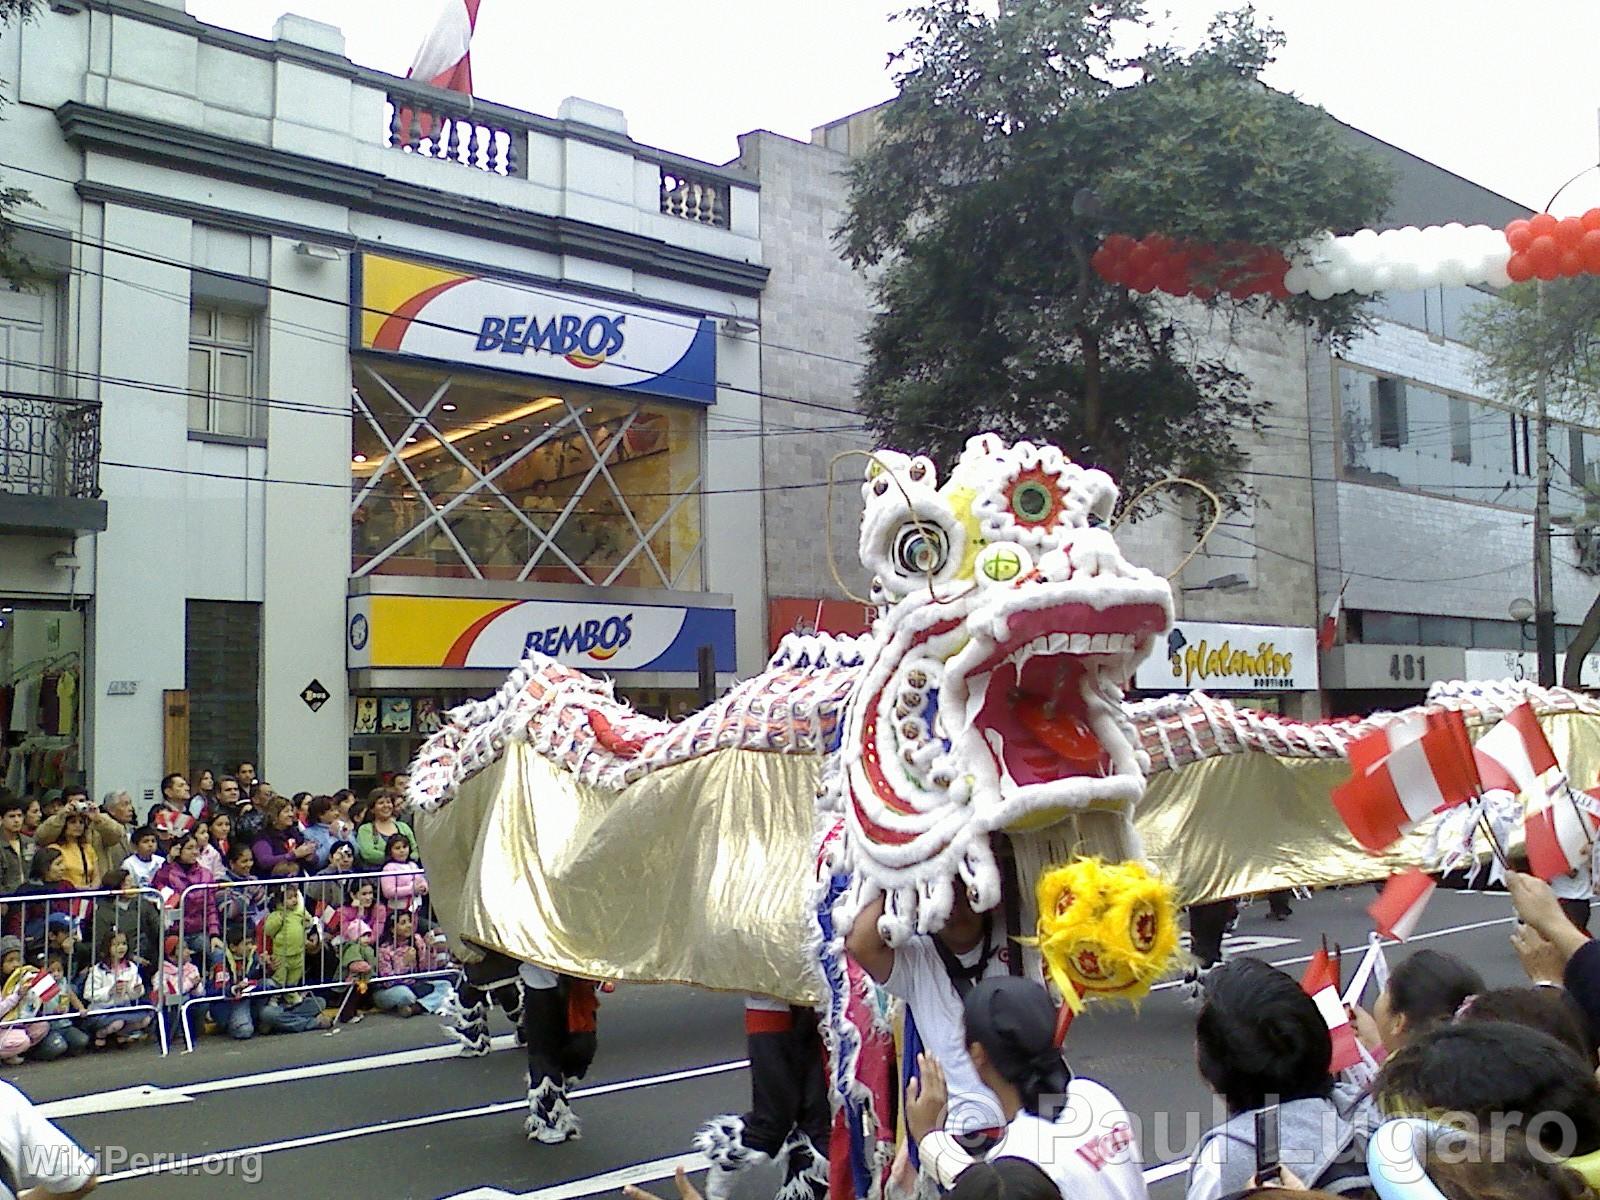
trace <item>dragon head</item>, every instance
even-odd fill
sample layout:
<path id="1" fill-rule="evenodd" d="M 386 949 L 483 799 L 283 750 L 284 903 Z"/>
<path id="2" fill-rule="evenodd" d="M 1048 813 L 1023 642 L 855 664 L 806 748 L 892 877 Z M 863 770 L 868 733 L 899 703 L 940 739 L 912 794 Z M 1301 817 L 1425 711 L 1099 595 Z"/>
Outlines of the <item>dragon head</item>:
<path id="1" fill-rule="evenodd" d="M 994 830 L 1035 830 L 1087 809 L 1128 812 L 1144 791 L 1143 763 L 1121 703 L 1123 685 L 1173 620 L 1171 594 L 1165 579 L 1125 562 L 1106 524 L 1118 495 L 1107 474 L 1075 465 L 1055 447 L 1007 443 L 987 433 L 972 439 L 942 487 L 931 460 L 878 451 L 865 477 L 860 559 L 874 575 L 871 597 L 878 610 L 860 680 L 846 711 L 839 758 L 826 786 L 825 803 L 844 815 L 843 864 L 859 879 L 855 904 L 887 892 L 884 931 L 892 942 L 943 926 L 960 878 L 980 912 L 999 901 L 999 876 L 987 839 Z"/>

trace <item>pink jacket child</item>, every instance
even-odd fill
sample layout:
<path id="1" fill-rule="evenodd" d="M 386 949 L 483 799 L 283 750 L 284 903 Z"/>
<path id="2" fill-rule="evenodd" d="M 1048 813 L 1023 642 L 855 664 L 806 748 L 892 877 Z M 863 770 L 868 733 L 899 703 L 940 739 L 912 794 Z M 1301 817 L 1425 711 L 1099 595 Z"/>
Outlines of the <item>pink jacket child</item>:
<path id="1" fill-rule="evenodd" d="M 326 923 L 325 929 L 341 943 L 349 939 L 348 927 L 352 921 L 360 921 L 372 935 L 375 943 L 381 942 L 387 922 L 387 910 L 384 904 L 375 901 L 370 907 L 364 909 L 351 904 L 346 904 L 336 909 Z"/>
<path id="2" fill-rule="evenodd" d="M 59 990 L 59 985 L 50 974 L 28 966 L 14 971 L 4 983 L 4 989 L 0 996 L 0 1021 L 28 1021 L 0 1027 L 0 1061 L 9 1066 L 20 1065 L 23 1055 L 40 1042 L 50 1030 L 50 1022 L 27 1020 L 39 1012 L 43 1004 Z"/>
<path id="3" fill-rule="evenodd" d="M 385 864 L 381 873 L 380 888 L 383 897 L 390 909 L 403 909 L 415 912 L 420 908 L 421 898 L 428 893 L 428 885 L 421 867 L 414 863 L 392 861 Z"/>

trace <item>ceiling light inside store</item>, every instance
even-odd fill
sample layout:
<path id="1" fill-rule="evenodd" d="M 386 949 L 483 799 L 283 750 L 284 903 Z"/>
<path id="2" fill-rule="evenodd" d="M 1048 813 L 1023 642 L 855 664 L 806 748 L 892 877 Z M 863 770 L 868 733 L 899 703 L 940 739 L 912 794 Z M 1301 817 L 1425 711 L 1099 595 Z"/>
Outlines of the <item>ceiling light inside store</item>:
<path id="1" fill-rule="evenodd" d="M 471 422 L 447 433 L 442 438 L 435 436 L 426 438 L 402 451 L 399 458 L 409 461 L 417 456 L 441 448 L 442 444 L 455 444 L 465 439 L 520 421 L 561 404 L 561 397 L 547 396 L 486 419 Z M 484 439 L 483 446 L 492 445 L 492 436 Z M 366 461 L 364 457 L 357 456 L 354 461 Z"/>
<path id="2" fill-rule="evenodd" d="M 442 411 L 449 412 L 457 411 L 457 405 L 451 402 L 447 402 L 441 405 Z"/>
<path id="3" fill-rule="evenodd" d="M 360 453 L 353 454 L 352 462 L 356 464 L 362 464 L 368 462 L 367 455 Z"/>

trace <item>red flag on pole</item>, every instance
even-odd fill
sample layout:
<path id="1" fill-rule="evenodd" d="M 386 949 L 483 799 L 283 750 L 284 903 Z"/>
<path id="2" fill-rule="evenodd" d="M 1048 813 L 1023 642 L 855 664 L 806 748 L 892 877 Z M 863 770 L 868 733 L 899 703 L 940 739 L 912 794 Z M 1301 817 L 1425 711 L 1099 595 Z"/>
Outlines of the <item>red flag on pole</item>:
<path id="1" fill-rule="evenodd" d="M 1319 632 L 1318 644 L 1320 650 L 1327 651 L 1335 645 L 1338 631 L 1338 624 L 1342 611 L 1343 598 L 1349 580 L 1344 580 L 1328 611 L 1324 616 Z"/>
<path id="2" fill-rule="evenodd" d="M 1538 785 L 1538 776 L 1556 768 L 1558 763 L 1530 703 L 1525 701 L 1512 709 L 1482 737 L 1474 748 L 1478 771 L 1485 788 L 1523 793 L 1531 803 L 1544 793 Z"/>
<path id="3" fill-rule="evenodd" d="M 1330 1074 L 1336 1074 L 1361 1063 L 1361 1054 L 1355 1032 L 1343 1003 L 1332 961 L 1327 951 L 1319 948 L 1308 965 L 1301 982 L 1302 990 L 1312 998 L 1328 1026 L 1332 1043 Z"/>
<path id="4" fill-rule="evenodd" d="M 1530 871 L 1547 882 L 1571 873 L 1589 860 L 1595 835 L 1600 825 L 1590 813 L 1580 810 L 1576 800 L 1565 794 L 1568 786 L 1564 776 L 1543 790 L 1529 803 L 1524 820 L 1524 836 Z"/>
<path id="5" fill-rule="evenodd" d="M 407 78 L 471 96 L 473 92 L 470 45 L 481 0 L 447 0 L 438 21 L 421 45 L 407 74 Z M 415 113 L 408 106 L 399 112 L 399 145 L 407 145 L 432 135 L 435 117 L 426 111 Z"/>
<path id="6" fill-rule="evenodd" d="M 1431 814 L 1471 799 L 1481 791 L 1464 722 L 1459 712 L 1437 711 L 1394 722 L 1353 742 L 1347 751 L 1353 770 L 1352 778 L 1333 790 L 1333 802 L 1356 840 L 1369 851 L 1382 851 Z"/>
<path id="7" fill-rule="evenodd" d="M 1390 876 L 1380 895 L 1368 908 L 1378 933 L 1384 938 L 1404 942 L 1414 930 L 1428 901 L 1436 888 L 1435 880 L 1417 868 L 1410 868 Z"/>

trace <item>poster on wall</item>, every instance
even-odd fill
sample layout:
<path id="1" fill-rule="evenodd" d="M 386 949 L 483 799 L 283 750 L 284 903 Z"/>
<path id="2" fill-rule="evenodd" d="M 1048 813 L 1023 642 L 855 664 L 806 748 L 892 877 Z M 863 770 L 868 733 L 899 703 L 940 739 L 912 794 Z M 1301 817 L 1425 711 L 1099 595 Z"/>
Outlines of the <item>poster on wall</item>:
<path id="1" fill-rule="evenodd" d="M 357 697 L 353 710 L 352 733 L 356 735 L 369 735 L 378 733 L 379 709 L 377 697 Z"/>
<path id="2" fill-rule="evenodd" d="M 415 732 L 424 736 L 430 736 L 439 732 L 441 725 L 441 717 L 437 699 L 431 697 L 420 697 L 415 700 L 414 709 Z"/>
<path id="3" fill-rule="evenodd" d="M 380 733 L 391 734 L 401 734 L 410 733 L 412 728 L 412 700 L 408 697 L 386 697 L 382 699 Z"/>

